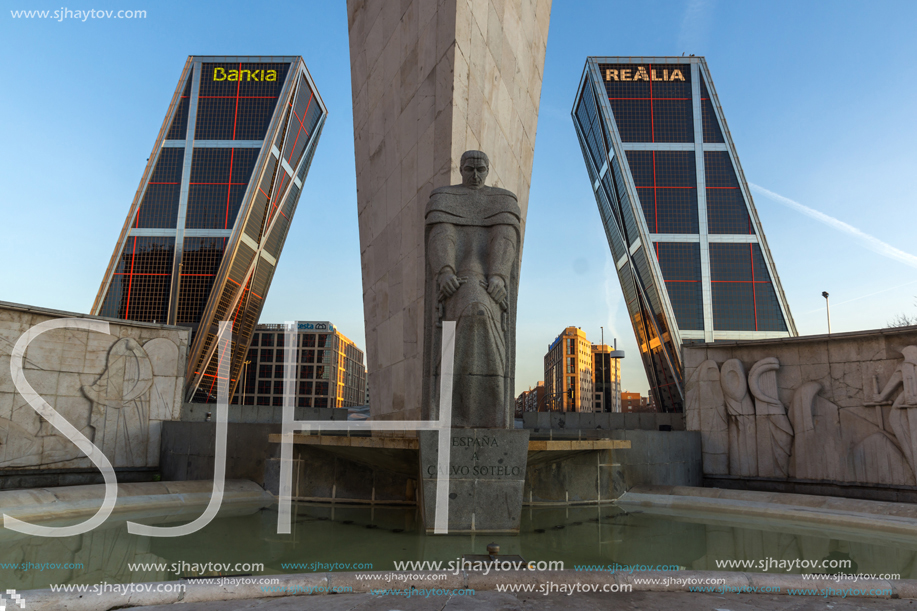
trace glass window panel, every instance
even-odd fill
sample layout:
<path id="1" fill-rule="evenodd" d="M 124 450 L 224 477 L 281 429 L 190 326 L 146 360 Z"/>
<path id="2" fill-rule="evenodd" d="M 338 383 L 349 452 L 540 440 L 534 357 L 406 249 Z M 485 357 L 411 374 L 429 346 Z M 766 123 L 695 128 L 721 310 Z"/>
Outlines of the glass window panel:
<path id="1" fill-rule="evenodd" d="M 193 67 L 188 74 L 187 80 L 173 117 L 172 123 L 166 137 L 167 140 L 186 140 L 188 114 L 193 78 Z"/>
<path id="2" fill-rule="evenodd" d="M 753 234 L 754 232 L 742 193 L 738 188 L 728 188 L 718 189 L 706 188 L 707 202 L 708 232 L 712 234 Z"/>
<path id="3" fill-rule="evenodd" d="M 202 316 L 224 253 L 226 239 L 215 237 L 190 237 L 184 239 L 177 320 L 178 324 L 196 324 Z"/>
<path id="4" fill-rule="evenodd" d="M 260 140 L 264 138 L 285 79 L 290 64 L 244 63 L 206 63 L 202 68 L 195 133 L 195 140 Z"/>
<path id="5" fill-rule="evenodd" d="M 726 282 L 714 282 L 712 288 L 714 324 L 714 329 L 722 331 L 755 331 L 755 318 L 752 283 Z"/>
<path id="6" fill-rule="evenodd" d="M 686 330 L 703 330 L 703 312 L 699 243 L 660 243 L 655 243 L 655 249 L 667 290 L 679 328 Z"/>
<path id="7" fill-rule="evenodd" d="M 161 149 L 136 216 L 133 226 L 139 228 L 172 228 L 176 227 L 184 153 L 184 148 L 176 148 L 168 147 Z"/>
<path id="8" fill-rule="evenodd" d="M 773 284 L 769 283 L 760 283 L 756 282 L 754 286 L 755 288 L 755 302 L 756 306 L 755 311 L 757 323 L 757 330 L 762 331 L 779 331 L 786 332 L 787 328 L 785 320 L 781 311 Z"/>
<path id="9" fill-rule="evenodd" d="M 195 148 L 193 155 L 186 220 L 186 228 L 203 229 L 230 229 L 234 226 L 259 150 L 255 149 L 209 148 Z"/>
<path id="10" fill-rule="evenodd" d="M 712 282 L 722 282 L 726 281 L 739 282 L 748 282 L 752 281 L 751 260 L 751 244 L 743 243 L 714 243 L 709 244 L 710 255 L 711 277 Z"/>
<path id="11" fill-rule="evenodd" d="M 721 143 L 725 142 L 724 138 L 715 113 L 713 101 L 709 93 L 704 79 L 701 78 L 701 99 L 704 142 L 709 143 Z"/>
<path id="12" fill-rule="evenodd" d="M 171 288 L 171 276 L 174 252 L 174 237 L 159 237 L 135 236 L 127 238 L 123 252 L 116 268 L 100 313 L 101 315 L 130 320 L 161 323 L 166 321 L 169 296 Z"/>

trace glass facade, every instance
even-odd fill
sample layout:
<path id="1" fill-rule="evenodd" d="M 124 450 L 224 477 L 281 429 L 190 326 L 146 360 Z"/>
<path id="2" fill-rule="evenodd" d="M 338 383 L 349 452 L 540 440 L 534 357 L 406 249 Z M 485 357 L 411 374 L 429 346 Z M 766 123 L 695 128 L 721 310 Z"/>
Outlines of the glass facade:
<path id="1" fill-rule="evenodd" d="M 327 332 L 298 330 L 294 388 L 296 396 L 294 405 L 301 407 L 351 407 L 365 404 L 366 375 L 363 352 L 350 340 L 340 333 L 329 323 L 296 323 L 299 328 L 309 325 L 323 324 Z M 262 405 L 279 406 L 283 405 L 284 381 L 284 355 L 285 327 L 278 324 L 261 324 L 256 328 L 241 376 L 243 381 L 237 387 L 231 403 L 252 406 Z M 314 349 L 318 344 L 322 348 Z"/>
<path id="2" fill-rule="evenodd" d="M 233 321 L 232 390 L 238 385 L 240 372 L 321 132 L 327 112 L 301 57 L 192 57 L 188 59 L 110 263 L 93 306 L 93 313 L 123 319 L 190 326 L 193 330 L 186 377 L 186 400 L 213 401 L 216 377 L 216 322 Z"/>
<path id="3" fill-rule="evenodd" d="M 675 58 L 588 58 L 572 112 L 584 159 L 656 405 L 664 412 L 683 411 L 684 385 L 680 346 L 684 343 L 789 336 L 797 334 L 704 59 L 679 57 Z"/>

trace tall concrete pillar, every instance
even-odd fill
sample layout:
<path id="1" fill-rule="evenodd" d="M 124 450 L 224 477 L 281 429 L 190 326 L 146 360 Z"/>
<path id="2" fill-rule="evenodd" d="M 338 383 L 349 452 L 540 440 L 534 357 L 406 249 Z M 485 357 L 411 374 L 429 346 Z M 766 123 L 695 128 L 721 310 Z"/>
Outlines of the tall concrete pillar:
<path id="1" fill-rule="evenodd" d="M 481 149 L 492 159 L 488 184 L 509 189 L 519 197 L 524 229 L 552 0 L 348 0 L 348 7 L 359 222 L 371 413 L 376 419 L 420 419 L 421 407 L 424 272 L 423 213 L 432 188 L 461 182 L 458 162 L 464 150 Z"/>

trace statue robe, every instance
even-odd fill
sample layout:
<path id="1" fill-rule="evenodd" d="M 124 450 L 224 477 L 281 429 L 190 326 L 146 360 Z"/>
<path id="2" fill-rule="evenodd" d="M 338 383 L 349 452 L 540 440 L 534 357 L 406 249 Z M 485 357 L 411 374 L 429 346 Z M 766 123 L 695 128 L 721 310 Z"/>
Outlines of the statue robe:
<path id="1" fill-rule="evenodd" d="M 513 428 L 515 348 L 515 326 L 521 239 L 521 214 L 515 195 L 506 190 L 487 186 L 475 189 L 457 185 L 433 190 L 425 215 L 425 262 L 423 417 L 429 419 L 438 418 L 442 348 L 442 321 L 456 321 L 456 335 L 452 406 L 454 427 Z M 450 267 L 463 282 L 453 295 L 440 302 L 437 278 L 443 266 Z M 498 304 L 487 291 L 487 283 L 492 276 L 503 278 L 507 297 Z"/>

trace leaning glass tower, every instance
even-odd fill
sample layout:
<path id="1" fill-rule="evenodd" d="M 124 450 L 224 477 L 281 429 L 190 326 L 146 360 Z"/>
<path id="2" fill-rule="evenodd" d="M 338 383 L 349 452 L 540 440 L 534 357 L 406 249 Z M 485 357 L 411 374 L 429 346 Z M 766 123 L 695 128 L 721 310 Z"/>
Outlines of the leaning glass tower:
<path id="1" fill-rule="evenodd" d="M 655 401 L 660 411 L 681 412 L 684 404 L 684 381 L 680 346 L 685 343 L 787 337 L 797 334 L 759 219 L 706 64 L 702 57 L 589 57 L 580 83 L 572 114 L 590 180 Z"/>
<path id="2" fill-rule="evenodd" d="M 217 371 L 216 338 L 218 321 L 234 321 L 230 393 L 235 387 L 327 115 L 324 104 L 301 57 L 230 57 L 190 56 L 184 68 L 92 309 L 93 314 L 137 321 L 157 322 L 191 327 L 193 332 L 186 376 L 185 400 L 210 401 L 214 397 Z"/>

